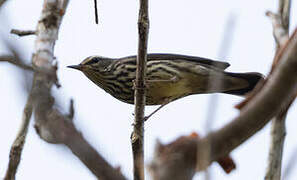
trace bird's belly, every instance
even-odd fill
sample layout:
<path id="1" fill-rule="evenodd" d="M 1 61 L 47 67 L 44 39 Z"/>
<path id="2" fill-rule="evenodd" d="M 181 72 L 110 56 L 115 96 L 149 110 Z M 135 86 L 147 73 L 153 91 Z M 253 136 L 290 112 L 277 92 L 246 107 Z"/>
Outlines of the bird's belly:
<path id="1" fill-rule="evenodd" d="M 191 88 L 190 90 L 189 86 L 185 85 L 185 82 L 181 81 L 177 82 L 157 82 L 149 84 L 147 85 L 149 86 L 147 91 L 146 98 L 146 104 L 149 105 L 160 105 L 166 103 L 166 102 L 175 100 L 188 95 L 191 94 Z"/>

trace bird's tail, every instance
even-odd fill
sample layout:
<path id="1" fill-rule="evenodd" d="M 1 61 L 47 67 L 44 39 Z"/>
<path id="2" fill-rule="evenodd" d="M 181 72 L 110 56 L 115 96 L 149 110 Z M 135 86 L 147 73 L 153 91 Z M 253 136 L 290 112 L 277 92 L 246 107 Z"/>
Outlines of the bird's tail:
<path id="1" fill-rule="evenodd" d="M 247 81 L 248 82 L 248 86 L 244 88 L 232 90 L 224 91 L 223 93 L 235 95 L 239 95 L 241 96 L 246 94 L 254 89 L 258 82 L 264 80 L 264 76 L 262 74 L 254 72 L 242 73 L 234 73 L 226 72 L 227 74 L 228 75 L 233 77 L 242 79 Z"/>

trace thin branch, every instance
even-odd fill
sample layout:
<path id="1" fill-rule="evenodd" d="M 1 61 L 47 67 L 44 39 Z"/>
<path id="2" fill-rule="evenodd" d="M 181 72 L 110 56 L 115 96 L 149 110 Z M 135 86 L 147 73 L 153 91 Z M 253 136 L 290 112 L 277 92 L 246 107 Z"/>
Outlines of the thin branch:
<path id="1" fill-rule="evenodd" d="M 135 115 L 133 133 L 132 131 L 131 139 L 133 155 L 134 175 L 134 180 L 144 180 L 144 121 L 144 112 L 146 101 L 145 97 L 146 91 L 145 83 L 146 69 L 147 53 L 148 35 L 149 27 L 148 4 L 148 0 L 140 0 L 139 16 L 138 21 L 138 47 L 137 64 L 135 86 Z"/>
<path id="2" fill-rule="evenodd" d="M 28 128 L 32 113 L 33 106 L 32 102 L 32 98 L 33 97 L 29 96 L 23 112 L 22 123 L 16 138 L 14 141 L 10 151 L 9 162 L 7 171 L 4 179 L 7 180 L 11 180 L 15 179 L 15 177 L 19 163 L 21 159 L 21 155 L 25 141 L 26 136 L 27 134 Z"/>
<path id="3" fill-rule="evenodd" d="M 21 36 L 35 35 L 36 33 L 36 31 L 28 30 L 21 30 L 13 29 L 9 32 L 12 34 L 19 35 L 17 36 L 23 37 Z"/>
<path id="4" fill-rule="evenodd" d="M 265 180 L 280 180 L 282 163 L 283 151 L 284 142 L 286 134 L 286 128 L 285 126 L 286 112 L 284 117 L 279 117 L 278 115 L 272 120 L 271 129 L 271 138 L 269 156 L 268 162 L 268 166 L 266 171 Z"/>
<path id="5" fill-rule="evenodd" d="M 288 30 L 283 28 L 282 23 L 282 18 L 281 14 L 276 14 L 270 11 L 269 10 L 266 14 L 271 20 L 273 28 L 273 34 L 278 47 L 277 49 L 281 46 L 282 46 L 287 42 L 288 38 Z"/>
<path id="6" fill-rule="evenodd" d="M 161 177 L 159 178 L 155 178 L 155 180 L 167 179 L 176 180 L 180 177 L 188 177 L 192 174 L 189 179 L 193 177 L 193 171 L 206 169 L 209 165 L 203 160 L 205 156 L 204 146 L 210 143 L 211 150 L 210 153 L 211 162 L 218 160 L 218 159 L 227 155 L 261 129 L 268 123 L 270 119 L 285 109 L 295 96 L 297 91 L 297 27 L 296 29 L 284 48 L 277 57 L 280 58 L 278 65 L 261 90 L 241 111 L 240 115 L 224 127 L 214 132 L 199 140 L 193 140 L 185 142 L 183 145 L 171 150 L 166 153 L 164 158 L 157 157 L 158 151 L 155 159 L 157 171 L 151 171 L 154 177 Z"/>
<path id="7" fill-rule="evenodd" d="M 287 35 L 289 30 L 290 18 L 291 4 L 291 0 L 279 0 L 279 4 L 278 13 L 281 15 L 282 21 L 281 20 L 283 28 L 287 31 Z"/>
<path id="8" fill-rule="evenodd" d="M 25 64 L 20 60 L 18 58 L 11 56 L 8 55 L 4 56 L 0 56 L 0 62 L 7 62 L 17 66 L 18 67 L 23 68 L 21 69 L 27 70 L 34 71 L 33 67 L 29 65 Z"/>
<path id="9" fill-rule="evenodd" d="M 283 152 L 286 130 L 285 124 L 286 120 L 287 112 L 293 100 L 292 100 L 290 104 L 285 108 L 282 113 L 277 114 L 272 120 L 271 133 L 271 140 L 270 149 L 269 153 L 268 166 L 266 171 L 265 180 L 281 180 L 281 175 Z M 272 19 L 273 31 L 274 37 L 277 44 L 277 48 L 276 52 L 280 52 L 280 48 L 284 47 L 289 38 L 289 23 L 291 0 L 279 0 L 279 5 L 278 14 L 268 13 L 266 14 Z M 271 71 L 272 72 L 279 62 L 279 58 L 275 58 L 273 64 Z"/>
<path id="10" fill-rule="evenodd" d="M 70 100 L 69 111 L 68 118 L 71 120 L 73 120 L 75 112 L 74 107 L 74 100 L 72 99 Z"/>
<path id="11" fill-rule="evenodd" d="M 95 23 L 98 24 L 98 13 L 97 0 L 94 0 L 94 4 L 95 18 Z"/>

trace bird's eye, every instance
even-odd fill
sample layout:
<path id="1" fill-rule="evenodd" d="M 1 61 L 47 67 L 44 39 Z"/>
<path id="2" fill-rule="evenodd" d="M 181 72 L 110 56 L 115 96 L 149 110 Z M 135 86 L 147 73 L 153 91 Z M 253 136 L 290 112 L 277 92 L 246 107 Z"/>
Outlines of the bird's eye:
<path id="1" fill-rule="evenodd" d="M 93 57 L 93 58 L 89 60 L 89 61 L 85 63 L 85 65 L 89 65 L 97 63 L 100 61 L 100 58 L 96 57 Z"/>
<path id="2" fill-rule="evenodd" d="M 91 63 L 98 63 L 100 59 L 98 57 L 94 57 L 91 61 L 93 62 Z"/>

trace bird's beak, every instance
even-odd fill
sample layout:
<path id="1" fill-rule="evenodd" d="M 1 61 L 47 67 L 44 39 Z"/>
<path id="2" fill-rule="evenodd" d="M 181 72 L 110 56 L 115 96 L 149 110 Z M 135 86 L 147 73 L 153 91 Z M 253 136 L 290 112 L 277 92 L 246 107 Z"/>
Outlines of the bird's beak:
<path id="1" fill-rule="evenodd" d="M 71 65 L 66 67 L 71 68 L 79 70 L 82 70 L 82 66 L 80 65 Z"/>

